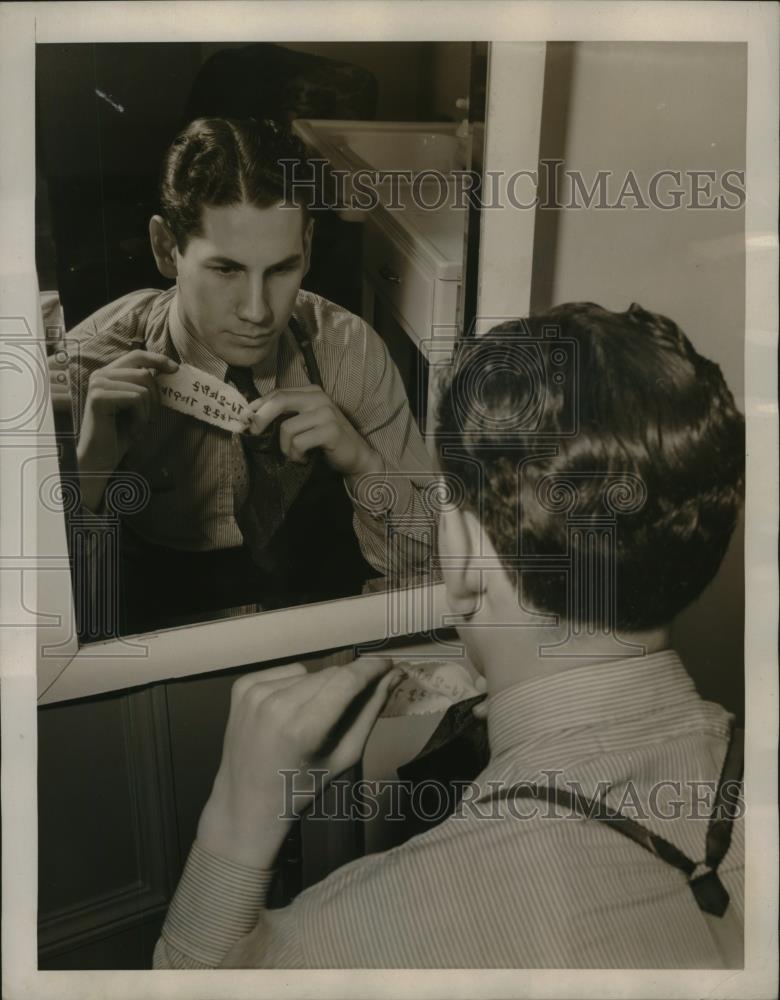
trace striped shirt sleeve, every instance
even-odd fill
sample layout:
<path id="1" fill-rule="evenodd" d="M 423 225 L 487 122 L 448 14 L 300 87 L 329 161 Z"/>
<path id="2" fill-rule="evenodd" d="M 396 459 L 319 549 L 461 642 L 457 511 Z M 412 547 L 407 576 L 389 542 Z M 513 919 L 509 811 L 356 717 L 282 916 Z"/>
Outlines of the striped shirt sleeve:
<path id="1" fill-rule="evenodd" d="M 153 968 L 212 968 L 218 966 L 232 947 L 256 926 L 273 878 L 273 872 L 250 868 L 218 856 L 202 848 L 196 841 L 193 845 L 168 913 L 154 953 Z"/>
<path id="2" fill-rule="evenodd" d="M 435 519 L 425 498 L 435 481 L 433 464 L 411 411 L 404 384 L 384 342 L 370 326 L 357 317 L 350 317 L 362 355 L 360 363 L 354 365 L 355 372 L 363 373 L 359 381 L 351 374 L 352 388 L 359 387 L 360 396 L 353 407 L 344 407 L 355 427 L 368 443 L 383 458 L 384 476 L 373 476 L 347 490 L 354 507 L 354 529 L 366 559 L 384 574 L 393 573 L 402 578 L 428 571 L 434 545 Z"/>

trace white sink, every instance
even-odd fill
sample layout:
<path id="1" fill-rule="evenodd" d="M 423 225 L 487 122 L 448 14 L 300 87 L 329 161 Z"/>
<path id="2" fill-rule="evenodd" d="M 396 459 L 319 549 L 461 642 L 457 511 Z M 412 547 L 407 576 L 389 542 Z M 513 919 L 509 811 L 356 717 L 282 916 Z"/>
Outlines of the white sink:
<path id="1" fill-rule="evenodd" d="M 326 152 L 356 168 L 369 167 L 376 170 L 403 170 L 415 173 L 431 168 L 447 173 L 458 167 L 456 160 L 459 142 L 455 135 L 456 123 L 360 121 L 297 119 L 293 124 L 293 128 L 309 146 L 319 151 L 327 158 Z"/>
<path id="2" fill-rule="evenodd" d="M 334 145 L 345 157 L 359 167 L 367 166 L 380 171 L 410 171 L 415 174 L 428 170 L 434 170 L 446 175 L 457 169 L 458 140 L 455 136 L 431 131 L 414 132 L 401 130 L 366 131 L 346 130 L 340 134 L 333 134 Z"/>
<path id="3" fill-rule="evenodd" d="M 465 206 L 459 204 L 451 174 L 453 170 L 463 169 L 461 141 L 456 136 L 457 123 L 423 122 L 388 122 L 299 119 L 292 123 L 294 129 L 312 152 L 327 160 L 332 169 L 345 172 L 344 192 L 350 207 L 338 213 L 351 221 L 364 222 L 370 217 L 389 231 L 410 242 L 416 251 L 424 257 L 438 279 L 459 280 L 462 272 L 463 240 L 466 217 Z M 416 202 L 413 186 L 407 181 L 393 184 L 392 180 L 379 178 L 373 186 L 379 201 L 378 206 L 368 211 L 357 209 L 350 202 L 352 174 L 358 171 L 410 171 L 414 177 L 429 169 L 444 175 L 441 183 L 436 177 L 423 177 L 418 184 L 427 205 L 437 204 L 436 191 L 446 193 L 441 205 L 433 209 L 422 207 Z"/>

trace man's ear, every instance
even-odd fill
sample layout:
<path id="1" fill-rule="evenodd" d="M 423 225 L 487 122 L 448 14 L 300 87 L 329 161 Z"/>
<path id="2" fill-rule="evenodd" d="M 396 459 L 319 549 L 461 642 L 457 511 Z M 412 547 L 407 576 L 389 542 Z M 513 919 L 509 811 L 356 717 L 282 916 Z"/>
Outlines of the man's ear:
<path id="1" fill-rule="evenodd" d="M 442 575 L 446 588 L 448 603 L 454 613 L 470 618 L 480 609 L 485 588 L 483 574 L 477 564 L 483 553 L 483 532 L 478 518 L 468 510 L 449 508 L 440 515 L 439 530 L 439 548 L 441 555 L 446 557 L 442 565 Z"/>
<path id="2" fill-rule="evenodd" d="M 174 281 L 178 277 L 177 262 L 177 256 L 178 252 L 175 239 L 164 219 L 159 215 L 155 215 L 150 219 L 149 228 L 150 242 L 158 269 L 163 276 Z"/>
<path id="3" fill-rule="evenodd" d="M 306 224 L 304 231 L 303 238 L 304 263 L 303 276 L 307 275 L 310 268 L 310 264 L 313 236 L 314 220 L 310 218 Z"/>

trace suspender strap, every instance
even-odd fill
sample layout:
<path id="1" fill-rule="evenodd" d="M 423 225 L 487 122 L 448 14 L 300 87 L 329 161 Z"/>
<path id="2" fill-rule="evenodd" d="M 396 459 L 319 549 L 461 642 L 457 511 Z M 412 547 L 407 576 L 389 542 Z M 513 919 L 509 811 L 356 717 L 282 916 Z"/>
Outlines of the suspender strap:
<path id="1" fill-rule="evenodd" d="M 722 769 L 719 785 L 716 793 L 712 816 L 708 828 L 706 842 L 706 865 L 714 869 L 720 863 L 729 849 L 733 827 L 732 822 L 736 808 L 736 799 L 743 773 L 744 759 L 744 729 L 734 728 Z"/>
<path id="2" fill-rule="evenodd" d="M 298 320 L 292 315 L 288 322 L 290 328 L 302 353 L 308 376 L 312 384 L 316 385 L 322 388 L 323 384 L 318 364 L 308 335 Z"/>
<path id="3" fill-rule="evenodd" d="M 686 877 L 700 908 L 705 912 L 722 917 L 729 905 L 729 896 L 717 873 L 717 867 L 727 852 L 731 841 L 732 821 L 736 812 L 736 786 L 742 776 L 744 731 L 733 729 L 724 763 L 706 838 L 706 872 L 692 879 L 693 874 L 700 866 L 673 844 L 621 813 L 611 809 L 602 801 L 589 799 L 579 793 L 555 786 L 541 786 L 530 783 L 523 783 L 500 790 L 488 797 L 488 801 L 498 801 L 510 798 L 529 798 L 555 803 L 577 813 L 584 818 L 608 823 L 611 827 L 663 861 L 681 871 Z"/>
<path id="4" fill-rule="evenodd" d="M 511 797 L 530 798 L 556 804 L 587 819 L 592 819 L 608 823 L 613 828 L 665 862 L 679 869 L 687 876 L 692 875 L 697 865 L 674 845 L 642 826 L 631 818 L 611 809 L 602 801 L 588 799 L 578 793 L 554 786 L 541 786 L 528 783 L 514 786 L 507 789 L 502 789 L 492 796 L 491 800 L 503 800 Z"/>

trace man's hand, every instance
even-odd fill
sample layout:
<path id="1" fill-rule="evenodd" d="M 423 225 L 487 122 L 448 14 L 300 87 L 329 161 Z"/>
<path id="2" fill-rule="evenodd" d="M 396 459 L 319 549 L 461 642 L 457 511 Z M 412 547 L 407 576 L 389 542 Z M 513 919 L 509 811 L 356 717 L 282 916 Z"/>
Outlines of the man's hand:
<path id="1" fill-rule="evenodd" d="M 480 720 L 486 720 L 488 715 L 489 697 L 473 706 L 472 712 L 475 717 Z M 487 683 L 485 677 L 480 674 L 475 678 L 474 683 L 478 691 L 482 693 L 487 691 Z"/>
<path id="2" fill-rule="evenodd" d="M 143 350 L 133 350 L 93 373 L 90 378 L 77 450 L 79 469 L 84 476 L 82 480 L 82 498 L 87 507 L 95 511 L 99 506 L 108 480 L 119 464 L 133 441 L 141 437 L 147 424 L 156 417 L 159 407 L 159 395 L 155 379 L 156 372 L 174 373 L 179 365 L 164 355 Z"/>
<path id="3" fill-rule="evenodd" d="M 309 451 L 320 447 L 329 466 L 347 478 L 384 471 L 384 464 L 380 456 L 365 440 L 321 387 L 312 385 L 297 389 L 277 389 L 250 404 L 247 431 L 251 435 L 261 434 L 278 417 L 286 417 L 280 425 L 280 449 L 293 463 L 306 463 Z"/>
<path id="4" fill-rule="evenodd" d="M 309 674 L 300 663 L 242 676 L 233 686 L 222 759 L 210 797 L 200 819 L 197 836 L 201 846 L 215 854 L 254 868 L 271 868 L 294 815 L 299 815 L 332 778 L 359 762 L 369 735 L 393 686 L 404 677 L 387 658 L 368 658 Z M 279 772 L 300 772 L 295 783 Z M 313 786 L 310 771 L 324 771 Z"/>

